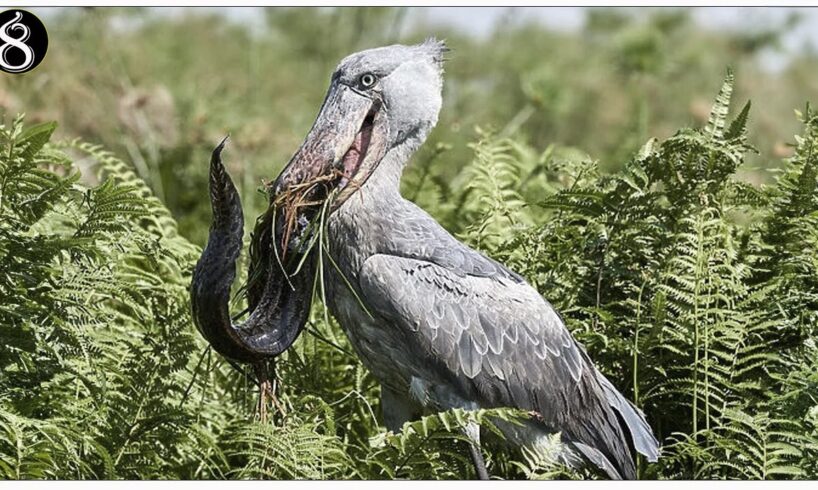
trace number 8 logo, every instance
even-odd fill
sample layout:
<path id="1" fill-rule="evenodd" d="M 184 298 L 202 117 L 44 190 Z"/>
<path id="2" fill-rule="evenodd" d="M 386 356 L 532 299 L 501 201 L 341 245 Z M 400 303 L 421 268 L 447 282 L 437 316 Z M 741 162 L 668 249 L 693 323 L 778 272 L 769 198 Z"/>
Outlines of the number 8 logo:
<path id="1" fill-rule="evenodd" d="M 12 73 L 17 73 L 24 72 L 31 68 L 35 61 L 35 55 L 34 51 L 26 42 L 29 38 L 31 33 L 28 26 L 20 22 L 23 16 L 21 12 L 14 12 L 14 18 L 3 24 L 0 28 L 0 40 L 3 44 L 0 48 L 0 66 L 5 71 Z M 16 49 L 22 51 L 23 55 L 23 61 L 17 64 L 11 64 L 6 56 L 11 49 Z M 11 35 L 15 31 L 22 31 L 22 35 L 16 38 Z"/>

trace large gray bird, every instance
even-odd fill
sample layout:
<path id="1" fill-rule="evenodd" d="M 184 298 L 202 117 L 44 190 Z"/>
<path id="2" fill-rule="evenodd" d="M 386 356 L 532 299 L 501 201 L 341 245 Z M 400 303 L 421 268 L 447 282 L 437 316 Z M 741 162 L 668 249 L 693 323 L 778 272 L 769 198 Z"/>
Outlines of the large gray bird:
<path id="1" fill-rule="evenodd" d="M 563 459 L 570 464 L 588 461 L 613 478 L 635 478 L 634 449 L 656 462 L 659 446 L 642 414 L 596 369 L 584 349 L 575 341 L 555 309 L 516 273 L 458 241 L 423 210 L 401 196 L 398 186 L 405 164 L 437 123 L 441 102 L 444 43 L 432 40 L 413 46 L 396 45 L 358 52 L 342 60 L 333 74 L 328 92 L 310 133 L 280 177 L 277 192 L 293 182 L 303 181 L 304 172 L 314 175 L 333 169 L 344 173 L 341 190 L 328 221 L 329 251 L 336 265 L 326 263 L 328 304 L 363 362 L 382 385 L 382 400 L 386 426 L 393 431 L 424 411 L 463 408 L 513 407 L 538 413 L 522 427 L 504 426 L 510 440 L 517 444 L 538 445 L 550 434 L 560 431 L 564 447 Z M 478 448 L 471 449 L 480 477 L 487 477 Z M 479 444 L 479 432 L 471 430 L 469 435 Z"/>

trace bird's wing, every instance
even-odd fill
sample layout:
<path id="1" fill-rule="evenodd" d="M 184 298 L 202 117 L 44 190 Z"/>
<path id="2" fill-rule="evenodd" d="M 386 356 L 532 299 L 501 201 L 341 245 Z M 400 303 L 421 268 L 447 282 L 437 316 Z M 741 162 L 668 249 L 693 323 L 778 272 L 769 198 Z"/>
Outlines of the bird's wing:
<path id="1" fill-rule="evenodd" d="M 545 425 L 572 440 L 600 450 L 624 474 L 633 474 L 633 464 L 621 426 L 597 377 L 597 372 L 584 351 L 573 338 L 554 309 L 530 285 L 500 275 L 478 276 L 463 273 L 425 260 L 379 254 L 366 259 L 359 276 L 361 291 L 368 306 L 384 318 L 391 328 L 400 328 L 408 342 L 407 350 L 421 362 L 429 362 L 440 367 L 442 376 L 458 387 L 463 396 L 480 401 L 482 406 L 508 406 L 539 412 Z"/>
<path id="2" fill-rule="evenodd" d="M 487 277 L 519 283 L 524 283 L 523 278 L 496 261 L 460 242 L 447 231 L 423 209 L 408 201 L 402 201 L 396 208 L 375 218 L 379 221 L 374 227 L 383 230 L 388 230 L 381 239 L 380 252 L 387 255 L 414 259 L 435 264 L 458 276 Z"/>
<path id="3" fill-rule="evenodd" d="M 576 388 L 587 369 L 580 349 L 553 309 L 529 285 L 496 278 L 457 274 L 449 269 L 427 261 L 379 254 L 369 258 L 363 266 L 360 275 L 361 290 L 368 304 L 392 323 L 414 333 L 417 347 L 445 363 L 447 369 L 459 379 L 464 378 L 477 382 L 488 381 L 502 389 L 486 393 L 484 398 L 498 404 L 509 404 L 531 410 L 537 410 L 537 387 L 548 387 L 549 395 L 567 394 Z M 554 400 L 559 404 L 565 404 L 564 400 Z"/>

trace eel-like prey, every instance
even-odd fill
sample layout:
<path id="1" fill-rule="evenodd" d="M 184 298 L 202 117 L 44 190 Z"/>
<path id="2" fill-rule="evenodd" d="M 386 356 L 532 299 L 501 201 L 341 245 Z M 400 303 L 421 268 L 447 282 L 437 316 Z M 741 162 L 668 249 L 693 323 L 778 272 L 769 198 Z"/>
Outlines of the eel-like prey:
<path id="1" fill-rule="evenodd" d="M 256 363 L 279 355 L 292 345 L 305 325 L 310 310 L 316 263 L 314 253 L 307 251 L 308 257 L 291 250 L 283 265 L 275 254 L 273 235 L 280 236 L 284 225 L 282 212 L 279 217 L 268 212 L 259 222 L 254 239 L 258 261 L 250 265 L 251 272 L 264 274 L 263 280 L 248 288 L 250 318 L 239 324 L 233 324 L 229 310 L 230 292 L 236 273 L 236 262 L 241 252 L 244 220 L 239 195 L 221 160 L 221 154 L 227 137 L 213 151 L 210 163 L 210 195 L 213 217 L 207 244 L 197 264 L 192 278 L 191 295 L 193 319 L 198 329 L 218 353 L 236 361 Z M 271 209 L 275 204 L 271 195 Z"/>

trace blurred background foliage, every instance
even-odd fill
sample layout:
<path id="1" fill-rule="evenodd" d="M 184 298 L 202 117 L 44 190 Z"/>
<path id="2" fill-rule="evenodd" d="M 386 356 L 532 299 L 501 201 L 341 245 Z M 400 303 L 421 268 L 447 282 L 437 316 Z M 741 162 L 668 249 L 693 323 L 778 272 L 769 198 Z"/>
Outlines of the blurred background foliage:
<path id="1" fill-rule="evenodd" d="M 754 110 L 748 126 L 759 155 L 750 157 L 743 176 L 754 183 L 769 182 L 777 161 L 793 151 L 785 144 L 798 129 L 792 110 L 818 92 L 818 57 L 805 51 L 776 73 L 765 69 L 760 55 L 775 49 L 796 18 L 761 31 L 711 31 L 695 23 L 688 9 L 640 10 L 588 9 L 583 27 L 575 32 L 551 29 L 534 20 L 517 19 L 512 9 L 485 36 L 474 36 L 432 22 L 436 11 L 413 17 L 409 8 L 302 9 L 272 8 L 258 12 L 265 17 L 251 25 L 204 9 L 181 9 L 170 15 L 161 9 L 60 9 L 46 17 L 51 40 L 47 61 L 30 75 L 0 78 L 0 110 L 12 115 L 24 110 L 31 122 L 59 120 L 59 136 L 80 137 L 100 143 L 133 162 L 138 172 L 178 218 L 181 233 L 200 245 L 204 243 L 209 209 L 203 198 L 207 155 L 224 134 L 232 135 L 230 162 L 249 215 L 262 211 L 266 199 L 254 192 L 263 179 L 272 179 L 301 142 L 318 110 L 333 68 L 344 55 L 361 49 L 398 42 L 413 43 L 432 35 L 446 39 L 452 49 L 447 63 L 442 119 L 416 162 L 447 154 L 431 167 L 428 179 L 451 179 L 473 156 L 467 144 L 475 139 L 478 125 L 542 149 L 552 143 L 575 148 L 600 161 L 604 170 L 616 170 L 649 137 L 667 138 L 679 127 L 703 123 L 726 66 L 732 66 L 737 75 L 736 98 L 753 100 Z"/>
<path id="2" fill-rule="evenodd" d="M 341 58 L 355 50 L 396 42 L 416 42 L 434 34 L 450 44 L 441 121 L 404 176 L 404 195 L 426 209 L 458 237 L 519 271 L 555 305 L 604 373 L 645 411 L 666 452 L 658 465 L 638 465 L 643 478 L 817 478 L 818 450 L 818 232 L 818 116 L 803 103 L 818 98 L 818 56 L 805 49 L 773 71 L 762 60 L 799 19 L 752 31 L 711 31 L 698 26 L 688 10 L 588 10 L 578 31 L 555 30 L 508 12 L 486 36 L 474 36 L 419 18 L 406 8 L 266 9 L 251 27 L 208 10 L 182 9 L 174 13 L 134 8 L 71 9 L 52 11 L 46 19 L 51 41 L 47 60 L 29 75 L 0 77 L 0 339 L 0 478 L 463 478 L 472 472 L 463 443 L 451 429 L 474 416 L 487 427 L 489 417 L 453 412 L 428 417 L 392 436 L 379 423 L 378 387 L 320 304 L 313 308 L 306 334 L 279 360 L 280 397 L 271 422 L 257 421 L 254 380 L 210 351 L 191 323 L 186 285 L 208 231 L 207 164 L 211 150 L 226 133 L 232 136 L 226 159 L 249 218 L 266 209 L 262 181 L 274 178 L 304 137 L 320 105 L 331 71 Z M 490 472 L 501 478 L 572 478 L 598 476 L 561 467 L 550 454 L 516 454 L 488 439 Z M 738 109 L 752 99 L 750 113 Z"/>

